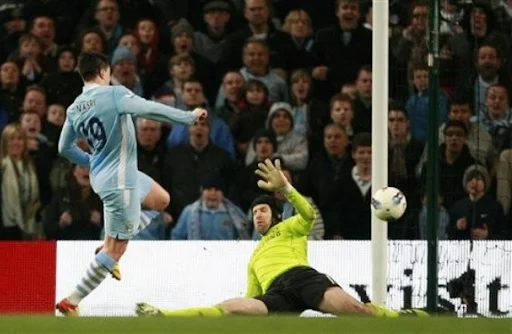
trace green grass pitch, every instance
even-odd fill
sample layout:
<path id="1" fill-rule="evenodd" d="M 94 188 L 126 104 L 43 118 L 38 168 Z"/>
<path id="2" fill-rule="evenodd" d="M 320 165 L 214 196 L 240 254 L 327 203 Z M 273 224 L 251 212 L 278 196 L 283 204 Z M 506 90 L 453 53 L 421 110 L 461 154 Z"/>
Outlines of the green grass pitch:
<path id="1" fill-rule="evenodd" d="M 329 318 L 269 317 L 179 318 L 99 318 L 94 317 L 72 318 L 67 318 L 48 316 L 1 316 L 0 321 L 0 333 L 20 334 L 31 333 L 45 334 L 72 333 L 95 333 L 114 334 L 137 333 L 221 334 L 303 334 L 307 333 L 322 334 L 375 334 L 379 333 L 400 334 L 420 334 L 424 333 L 433 334 L 484 334 L 488 333 L 497 334 L 512 334 L 512 319 L 463 319 L 439 317 L 390 319 L 359 318 L 351 317 Z"/>

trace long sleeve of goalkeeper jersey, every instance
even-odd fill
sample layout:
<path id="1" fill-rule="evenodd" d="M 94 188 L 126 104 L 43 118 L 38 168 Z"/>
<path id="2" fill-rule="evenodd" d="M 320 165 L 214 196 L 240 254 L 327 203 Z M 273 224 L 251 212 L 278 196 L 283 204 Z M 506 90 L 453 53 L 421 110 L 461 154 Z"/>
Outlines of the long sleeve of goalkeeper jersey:
<path id="1" fill-rule="evenodd" d="M 259 296 L 262 294 L 262 290 L 257 278 L 254 272 L 251 267 L 251 266 L 248 267 L 247 280 L 246 297 L 250 298 L 254 297 Z"/>
<path id="2" fill-rule="evenodd" d="M 311 230 L 315 221 L 316 217 L 316 213 L 313 207 L 309 201 L 298 192 L 295 188 L 292 188 L 286 196 L 288 200 L 294 207 L 297 210 L 298 214 L 297 218 L 293 224 L 291 224 L 291 228 L 294 229 L 297 234 L 307 236 Z"/>

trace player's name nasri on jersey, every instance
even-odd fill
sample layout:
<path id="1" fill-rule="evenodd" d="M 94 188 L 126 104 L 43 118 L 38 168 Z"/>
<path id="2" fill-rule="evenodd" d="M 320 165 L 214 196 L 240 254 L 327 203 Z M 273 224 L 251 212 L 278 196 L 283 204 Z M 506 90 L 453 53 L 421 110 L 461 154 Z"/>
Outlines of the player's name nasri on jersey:
<path id="1" fill-rule="evenodd" d="M 76 110 L 79 112 L 86 112 L 88 111 L 95 106 L 96 102 L 95 99 L 91 99 L 91 100 L 84 101 L 79 103 L 75 105 Z"/>

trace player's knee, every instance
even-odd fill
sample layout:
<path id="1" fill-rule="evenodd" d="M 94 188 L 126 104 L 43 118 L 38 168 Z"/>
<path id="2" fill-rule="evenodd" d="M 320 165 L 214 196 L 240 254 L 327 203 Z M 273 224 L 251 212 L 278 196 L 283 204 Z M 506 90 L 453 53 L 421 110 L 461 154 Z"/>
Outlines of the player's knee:
<path id="1" fill-rule="evenodd" d="M 155 203 L 154 203 L 156 211 L 162 211 L 166 209 L 169 206 L 170 202 L 170 196 L 168 192 L 163 189 L 162 188 L 155 200 Z"/>
<path id="2" fill-rule="evenodd" d="M 250 298 L 235 298 L 233 299 L 227 300 L 217 305 L 223 312 L 224 315 L 265 315 L 269 313 L 264 303 L 258 300 Z"/>
<path id="3" fill-rule="evenodd" d="M 230 308 L 229 307 L 225 307 L 225 306 L 221 304 L 216 306 L 222 311 L 223 315 L 227 316 L 231 315 L 235 315 L 234 314 Z"/>

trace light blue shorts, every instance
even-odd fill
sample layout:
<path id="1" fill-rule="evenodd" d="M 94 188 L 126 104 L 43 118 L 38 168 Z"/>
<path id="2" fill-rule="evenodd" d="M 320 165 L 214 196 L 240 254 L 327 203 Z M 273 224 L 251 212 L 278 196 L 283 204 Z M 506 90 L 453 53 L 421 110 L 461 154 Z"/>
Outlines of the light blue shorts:
<path id="1" fill-rule="evenodd" d="M 149 193 L 151 189 L 153 182 L 155 182 L 151 177 L 144 173 L 140 171 L 138 171 L 138 178 L 137 185 L 139 190 L 140 200 L 140 204 L 142 204 Z"/>
<path id="2" fill-rule="evenodd" d="M 139 188 L 133 189 L 124 189 L 105 191 L 98 194 L 103 203 L 105 233 L 109 236 L 121 240 L 130 240 L 138 230 L 138 226 L 140 222 L 140 213 L 141 209 Z"/>

